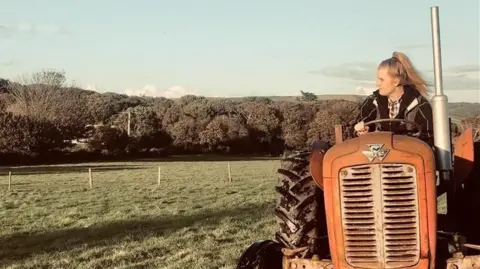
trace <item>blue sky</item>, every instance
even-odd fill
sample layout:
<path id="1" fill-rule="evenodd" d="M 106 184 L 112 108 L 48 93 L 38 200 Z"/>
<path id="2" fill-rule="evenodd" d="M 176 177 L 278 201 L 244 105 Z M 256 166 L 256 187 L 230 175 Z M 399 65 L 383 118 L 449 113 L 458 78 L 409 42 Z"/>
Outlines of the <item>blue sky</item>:
<path id="1" fill-rule="evenodd" d="M 192 1 L 131 0 L 71 1 L 49 0 L 0 0 L 0 76 L 16 80 L 18 76 L 45 69 L 59 69 L 65 71 L 69 80 L 84 88 L 133 94 L 143 93 L 171 97 L 189 93 L 213 96 L 280 95 L 298 94 L 300 90 L 324 94 L 342 94 L 370 92 L 374 87 L 376 65 L 397 50 L 407 54 L 428 79 L 433 82 L 430 22 L 430 7 L 437 4 L 440 8 L 440 17 L 444 74 L 444 87 L 451 101 L 480 102 L 480 25 L 480 8 L 478 0 L 404 0 L 400 1 L 372 0 L 365 1 L 353 0 L 333 1 L 311 0 L 296 1 L 250 0 L 236 1 L 216 0 Z"/>

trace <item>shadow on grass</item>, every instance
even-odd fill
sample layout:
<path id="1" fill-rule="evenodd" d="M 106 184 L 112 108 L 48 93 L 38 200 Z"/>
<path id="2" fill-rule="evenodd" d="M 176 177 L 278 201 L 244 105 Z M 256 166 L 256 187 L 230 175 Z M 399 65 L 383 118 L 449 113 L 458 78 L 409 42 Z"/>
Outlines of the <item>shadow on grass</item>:
<path id="1" fill-rule="evenodd" d="M 141 240 L 148 237 L 155 236 L 167 236 L 183 228 L 197 224 L 201 224 L 202 228 L 217 225 L 225 218 L 232 218 L 239 221 L 251 220 L 255 221 L 269 215 L 273 214 L 274 202 L 231 209 L 225 209 L 213 212 L 201 212 L 195 215 L 177 216 L 169 216 L 139 220 L 130 220 L 114 221 L 101 226 L 86 228 L 73 228 L 33 234 L 20 233 L 0 238 L 0 265 L 5 266 L 27 258 L 35 254 L 52 254 L 69 251 L 76 249 L 81 249 L 88 245 L 88 248 L 106 246 L 124 240 Z"/>
<path id="2" fill-rule="evenodd" d="M 116 164 L 114 165 L 90 165 L 86 164 L 84 165 L 75 165 L 53 166 L 39 166 L 17 167 L 4 167 L 0 168 L 0 175 L 8 175 L 9 171 L 12 171 L 12 176 L 19 175 L 30 175 L 53 174 L 78 173 L 88 173 L 88 169 L 92 167 L 92 172 L 104 172 L 122 170 L 126 169 L 130 170 L 135 169 L 145 169 L 145 166 L 129 165 Z"/>

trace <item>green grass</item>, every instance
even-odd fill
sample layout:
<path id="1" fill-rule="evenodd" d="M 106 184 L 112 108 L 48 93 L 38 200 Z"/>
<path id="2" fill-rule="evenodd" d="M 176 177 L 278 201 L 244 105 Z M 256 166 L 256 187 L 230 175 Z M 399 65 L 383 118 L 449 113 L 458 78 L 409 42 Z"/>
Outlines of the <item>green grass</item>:
<path id="1" fill-rule="evenodd" d="M 0 209 L 0 267 L 13 268 L 164 268 L 168 269 L 193 268 L 235 268 L 236 261 L 243 250 L 255 240 L 272 238 L 275 227 L 273 211 L 275 200 L 274 189 L 278 160 L 231 161 L 233 183 L 228 182 L 227 162 L 176 162 L 150 163 L 142 162 L 89 164 L 62 166 L 46 166 L 12 169 L 12 189 L 8 191 L 8 169 L 1 169 L 0 186 L 1 190 Z M 94 189 L 88 189 L 88 167 L 92 167 Z M 157 187 L 158 165 L 162 166 L 162 183 Z"/>
<path id="2" fill-rule="evenodd" d="M 162 268 L 166 269 L 195 268 L 235 268 L 236 262 L 243 250 L 257 239 L 272 239 L 275 229 L 275 221 L 273 211 L 276 197 L 274 189 L 277 179 L 276 170 L 280 162 L 276 160 L 231 161 L 232 177 L 233 182 L 228 182 L 227 162 L 211 160 L 200 162 L 187 161 L 165 162 L 140 162 L 45 166 L 13 168 L 0 168 L 0 268 Z M 88 179 L 88 168 L 92 168 L 94 189 L 89 189 Z M 162 166 L 162 183 L 157 187 L 158 165 Z M 12 171 L 12 190 L 8 189 L 8 170 Z M 444 211 L 444 205 L 440 205 L 439 211 Z M 440 204 L 445 202 L 442 196 Z"/>

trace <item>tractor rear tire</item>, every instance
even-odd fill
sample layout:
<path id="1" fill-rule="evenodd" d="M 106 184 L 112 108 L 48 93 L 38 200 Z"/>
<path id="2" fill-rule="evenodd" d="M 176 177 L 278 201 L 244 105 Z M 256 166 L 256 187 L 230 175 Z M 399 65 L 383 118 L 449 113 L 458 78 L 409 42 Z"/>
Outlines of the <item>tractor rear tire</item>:
<path id="1" fill-rule="evenodd" d="M 322 258 L 328 256 L 328 242 L 323 195 L 322 189 L 317 186 L 312 177 L 309 170 L 310 151 L 296 152 L 286 153 L 281 160 L 281 167 L 278 171 L 279 175 L 279 183 L 276 187 L 276 191 L 279 196 L 275 210 L 277 225 L 278 229 L 275 236 L 277 241 L 283 244 L 284 246 L 292 249 L 304 247 L 308 247 L 308 250 L 302 258 L 311 258 L 315 253 Z"/>

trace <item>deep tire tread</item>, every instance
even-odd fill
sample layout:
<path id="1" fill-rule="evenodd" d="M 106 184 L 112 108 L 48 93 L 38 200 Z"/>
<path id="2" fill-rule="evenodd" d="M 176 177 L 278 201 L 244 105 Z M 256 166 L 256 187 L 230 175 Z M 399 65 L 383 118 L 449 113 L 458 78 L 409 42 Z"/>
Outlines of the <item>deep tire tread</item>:
<path id="1" fill-rule="evenodd" d="M 326 249 L 328 249 L 328 242 L 325 238 L 326 233 L 326 224 L 322 191 L 316 184 L 310 174 L 309 167 L 309 162 L 310 152 L 303 151 L 290 153 L 281 160 L 281 166 L 278 170 L 279 180 L 276 190 L 278 197 L 275 213 L 278 229 L 275 235 L 277 241 L 289 248 L 298 248 L 307 246 L 309 249 L 306 258 L 310 257 L 314 254 L 318 254 L 321 256 L 326 256 Z M 318 240 L 322 238 L 321 242 Z"/>

